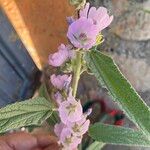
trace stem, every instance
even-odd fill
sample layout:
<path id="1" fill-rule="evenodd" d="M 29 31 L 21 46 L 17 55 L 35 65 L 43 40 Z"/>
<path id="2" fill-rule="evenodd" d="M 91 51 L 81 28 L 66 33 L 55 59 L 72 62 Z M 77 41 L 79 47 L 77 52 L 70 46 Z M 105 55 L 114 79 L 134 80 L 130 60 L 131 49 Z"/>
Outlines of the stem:
<path id="1" fill-rule="evenodd" d="M 81 150 L 82 150 L 82 142 L 81 142 L 78 149 Z"/>
<path id="2" fill-rule="evenodd" d="M 74 72 L 73 81 L 72 87 L 73 91 L 73 95 L 75 98 L 77 90 L 78 86 L 79 78 L 80 80 L 80 75 L 82 64 L 82 52 L 78 51 L 77 52 L 75 62 L 75 63 L 73 71 Z"/>

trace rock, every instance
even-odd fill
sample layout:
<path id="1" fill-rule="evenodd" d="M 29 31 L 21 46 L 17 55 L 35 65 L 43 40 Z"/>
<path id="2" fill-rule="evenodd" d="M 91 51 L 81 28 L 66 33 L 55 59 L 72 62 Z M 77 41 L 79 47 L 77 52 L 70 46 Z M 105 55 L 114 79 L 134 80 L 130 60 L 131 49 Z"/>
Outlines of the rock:
<path id="1" fill-rule="evenodd" d="M 141 91 L 145 91 L 150 90 L 150 67 L 146 62 L 144 59 L 137 59 L 130 57 L 127 58 L 125 55 L 119 55 L 121 56 L 115 55 L 113 55 L 114 60 L 116 61 L 120 68 L 122 72 L 128 80 L 129 80 L 136 90 Z"/>
<path id="2" fill-rule="evenodd" d="M 113 33 L 114 33 L 120 37 L 127 40 L 138 40 L 136 41 L 146 40 L 150 39 L 150 13 L 149 13 L 145 10 L 148 10 L 150 7 L 150 0 L 141 1 L 125 0 L 118 1 L 114 0 L 105 0 L 101 1 L 95 0 L 92 4 L 97 6 L 98 8 L 98 5 L 102 5 L 109 9 L 110 11 L 110 13 L 114 15 L 114 19 L 113 23 L 111 27 Z"/>
<path id="3" fill-rule="evenodd" d="M 100 50 L 107 51 L 113 57 L 115 61 L 118 65 L 123 73 L 129 80 L 138 91 L 145 91 L 150 90 L 150 46 L 150 41 L 130 41 L 122 39 L 115 35 L 111 33 L 107 32 L 104 33 L 104 38 L 105 40 L 103 44 L 99 47 Z"/>

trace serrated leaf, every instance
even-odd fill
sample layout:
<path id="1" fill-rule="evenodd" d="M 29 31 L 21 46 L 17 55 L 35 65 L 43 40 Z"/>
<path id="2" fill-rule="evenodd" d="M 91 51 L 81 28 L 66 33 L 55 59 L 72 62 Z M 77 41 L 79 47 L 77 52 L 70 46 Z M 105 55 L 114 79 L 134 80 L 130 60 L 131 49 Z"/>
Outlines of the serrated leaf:
<path id="1" fill-rule="evenodd" d="M 94 141 L 96 142 L 94 142 L 85 150 L 100 150 L 104 147 L 105 143 Z"/>
<path id="2" fill-rule="evenodd" d="M 132 129 L 121 127 L 109 125 L 98 123 L 96 123 L 90 127 L 89 132 L 90 135 L 94 140 L 109 144 L 126 145 L 131 146 L 135 146 L 150 147 L 150 140 L 140 131 L 136 131 Z"/>
<path id="3" fill-rule="evenodd" d="M 40 88 L 39 91 L 39 96 L 46 98 L 48 100 L 49 100 L 51 106 L 54 107 L 55 107 L 54 104 L 54 103 L 50 98 L 47 88 L 45 83 L 43 83 Z M 58 114 L 58 112 L 54 111 L 51 116 L 47 119 L 47 123 L 51 126 L 54 127 L 55 124 L 59 122 L 60 122 Z"/>
<path id="4" fill-rule="evenodd" d="M 30 99 L 22 102 L 18 102 L 11 105 L 9 105 L 1 109 L 0 110 L 0 133 L 6 132 L 7 131 L 11 129 L 14 129 L 26 126 L 37 125 L 41 125 L 41 123 L 51 116 L 52 112 L 52 109 L 50 104 L 45 98 L 37 97 L 39 98 Z"/>
<path id="5" fill-rule="evenodd" d="M 109 57 L 95 50 L 91 50 L 91 51 L 87 53 L 86 58 L 87 63 L 90 69 L 94 74 L 98 80 L 103 81 L 103 83 L 107 88 L 110 94 L 113 98 L 119 105 L 121 108 L 132 121 L 139 127 L 140 127 L 147 136 L 150 136 L 150 109 L 142 99 L 137 93 L 131 85 L 125 78 L 121 73 L 118 68 L 115 64 L 113 60 Z"/>

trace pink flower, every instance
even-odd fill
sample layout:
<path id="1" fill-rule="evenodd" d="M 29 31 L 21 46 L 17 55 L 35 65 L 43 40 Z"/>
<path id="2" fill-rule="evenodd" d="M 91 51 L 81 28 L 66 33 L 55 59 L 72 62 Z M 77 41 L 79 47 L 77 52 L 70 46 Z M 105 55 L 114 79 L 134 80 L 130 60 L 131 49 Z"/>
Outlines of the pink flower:
<path id="1" fill-rule="evenodd" d="M 52 76 L 51 74 L 50 80 L 54 87 L 55 87 L 60 90 L 64 89 L 62 88 L 67 89 L 71 81 L 72 77 L 71 75 L 69 76 L 65 74 L 66 75 L 57 75 L 57 77 L 54 73 Z"/>
<path id="2" fill-rule="evenodd" d="M 61 122 L 62 123 L 57 124 L 59 123 L 55 124 L 54 129 L 55 134 L 60 138 L 60 137 L 62 130 L 67 126 Z"/>
<path id="3" fill-rule="evenodd" d="M 97 25 L 97 26 L 99 30 L 99 32 L 103 30 L 105 28 L 109 26 L 113 19 L 113 16 L 109 16 L 107 12 L 107 9 L 104 7 L 100 7 L 97 9 L 94 7 L 89 8 L 90 6 L 90 4 L 88 3 L 84 6 L 86 7 L 82 10 L 80 10 L 80 17 L 83 17 L 92 19 L 94 24 Z"/>
<path id="4" fill-rule="evenodd" d="M 68 122 L 67 127 L 68 125 L 68 127 L 73 134 L 73 135 L 77 136 L 81 136 L 87 132 L 90 124 L 90 121 L 85 119 L 85 118 L 82 119 L 76 122 L 70 123 L 72 122 Z"/>
<path id="5" fill-rule="evenodd" d="M 60 66 L 66 61 L 70 58 L 71 58 L 71 56 L 73 52 L 70 48 L 70 46 L 66 46 L 63 44 L 61 44 L 58 48 L 58 52 L 54 53 L 55 54 L 50 54 L 49 57 L 49 64 L 55 67 L 59 67 Z"/>
<path id="6" fill-rule="evenodd" d="M 72 150 L 77 148 L 77 147 L 81 142 L 82 137 L 79 137 L 73 136 L 69 129 L 65 128 L 64 128 L 61 133 L 60 137 L 60 141 L 64 147 L 65 150 Z"/>
<path id="7" fill-rule="evenodd" d="M 58 108 L 60 118 L 63 123 L 66 124 L 68 122 L 73 122 L 81 120 L 83 112 L 82 113 L 83 109 L 82 111 L 82 106 L 80 102 L 81 101 L 76 101 L 74 97 L 68 97 L 67 100 L 61 103 L 59 109 Z"/>
<path id="8" fill-rule="evenodd" d="M 72 23 L 69 27 L 67 34 L 67 36 L 72 44 L 77 48 L 81 48 L 88 49 L 95 45 L 96 41 L 96 38 L 99 32 L 99 31 L 96 25 L 94 25 L 92 19 L 88 19 L 84 17 L 82 17 Z"/>

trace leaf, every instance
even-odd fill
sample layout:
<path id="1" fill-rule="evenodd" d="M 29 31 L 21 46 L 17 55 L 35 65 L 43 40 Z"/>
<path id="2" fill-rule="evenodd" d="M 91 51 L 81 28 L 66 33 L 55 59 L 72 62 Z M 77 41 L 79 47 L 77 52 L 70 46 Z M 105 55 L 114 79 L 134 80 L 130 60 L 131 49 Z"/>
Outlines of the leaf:
<path id="1" fill-rule="evenodd" d="M 105 143 L 94 141 L 96 142 L 94 142 L 85 150 L 100 150 L 104 147 Z"/>
<path id="2" fill-rule="evenodd" d="M 55 107 L 54 103 L 50 98 L 47 88 L 45 83 L 43 83 L 40 88 L 39 91 L 39 96 L 46 98 L 48 100 L 49 100 L 51 106 L 54 107 Z M 47 123 L 51 126 L 54 127 L 55 124 L 60 122 L 58 112 L 54 111 L 51 116 L 47 119 Z"/>
<path id="3" fill-rule="evenodd" d="M 98 80 L 102 82 L 106 87 L 113 98 L 119 105 L 126 114 L 136 125 L 140 127 L 147 136 L 150 135 L 150 109 L 137 93 L 130 84 L 121 73 L 118 68 L 115 64 L 113 60 L 109 57 L 95 50 L 92 50 L 86 54 L 86 60 L 88 65 L 90 69 L 94 74 Z"/>
<path id="4" fill-rule="evenodd" d="M 26 126 L 37 125 L 39 126 L 44 121 L 51 116 L 52 112 L 52 109 L 50 104 L 45 98 L 39 97 L 38 98 L 27 100 L 22 102 L 18 102 L 14 104 L 10 105 L 7 106 L 1 109 L 0 110 L 0 133 L 6 132 L 7 131 L 11 129 L 14 129 Z"/>
<path id="5" fill-rule="evenodd" d="M 39 89 L 39 96 L 41 97 L 45 97 L 43 98 L 49 99 L 49 96 L 46 85 L 44 82 L 43 85 L 42 83 Z"/>
<path id="6" fill-rule="evenodd" d="M 114 126 L 110 125 L 100 124 L 102 123 L 96 123 L 90 127 L 89 132 L 90 135 L 94 140 L 109 144 L 125 145 L 132 146 L 137 146 L 150 147 L 150 140 L 142 133 L 144 132 L 139 131 L 135 131 L 132 129 L 121 127 Z"/>
<path id="7" fill-rule="evenodd" d="M 51 116 L 47 119 L 47 123 L 51 126 L 54 127 L 55 124 L 60 123 L 60 119 L 58 113 L 59 112 L 54 111 Z"/>

